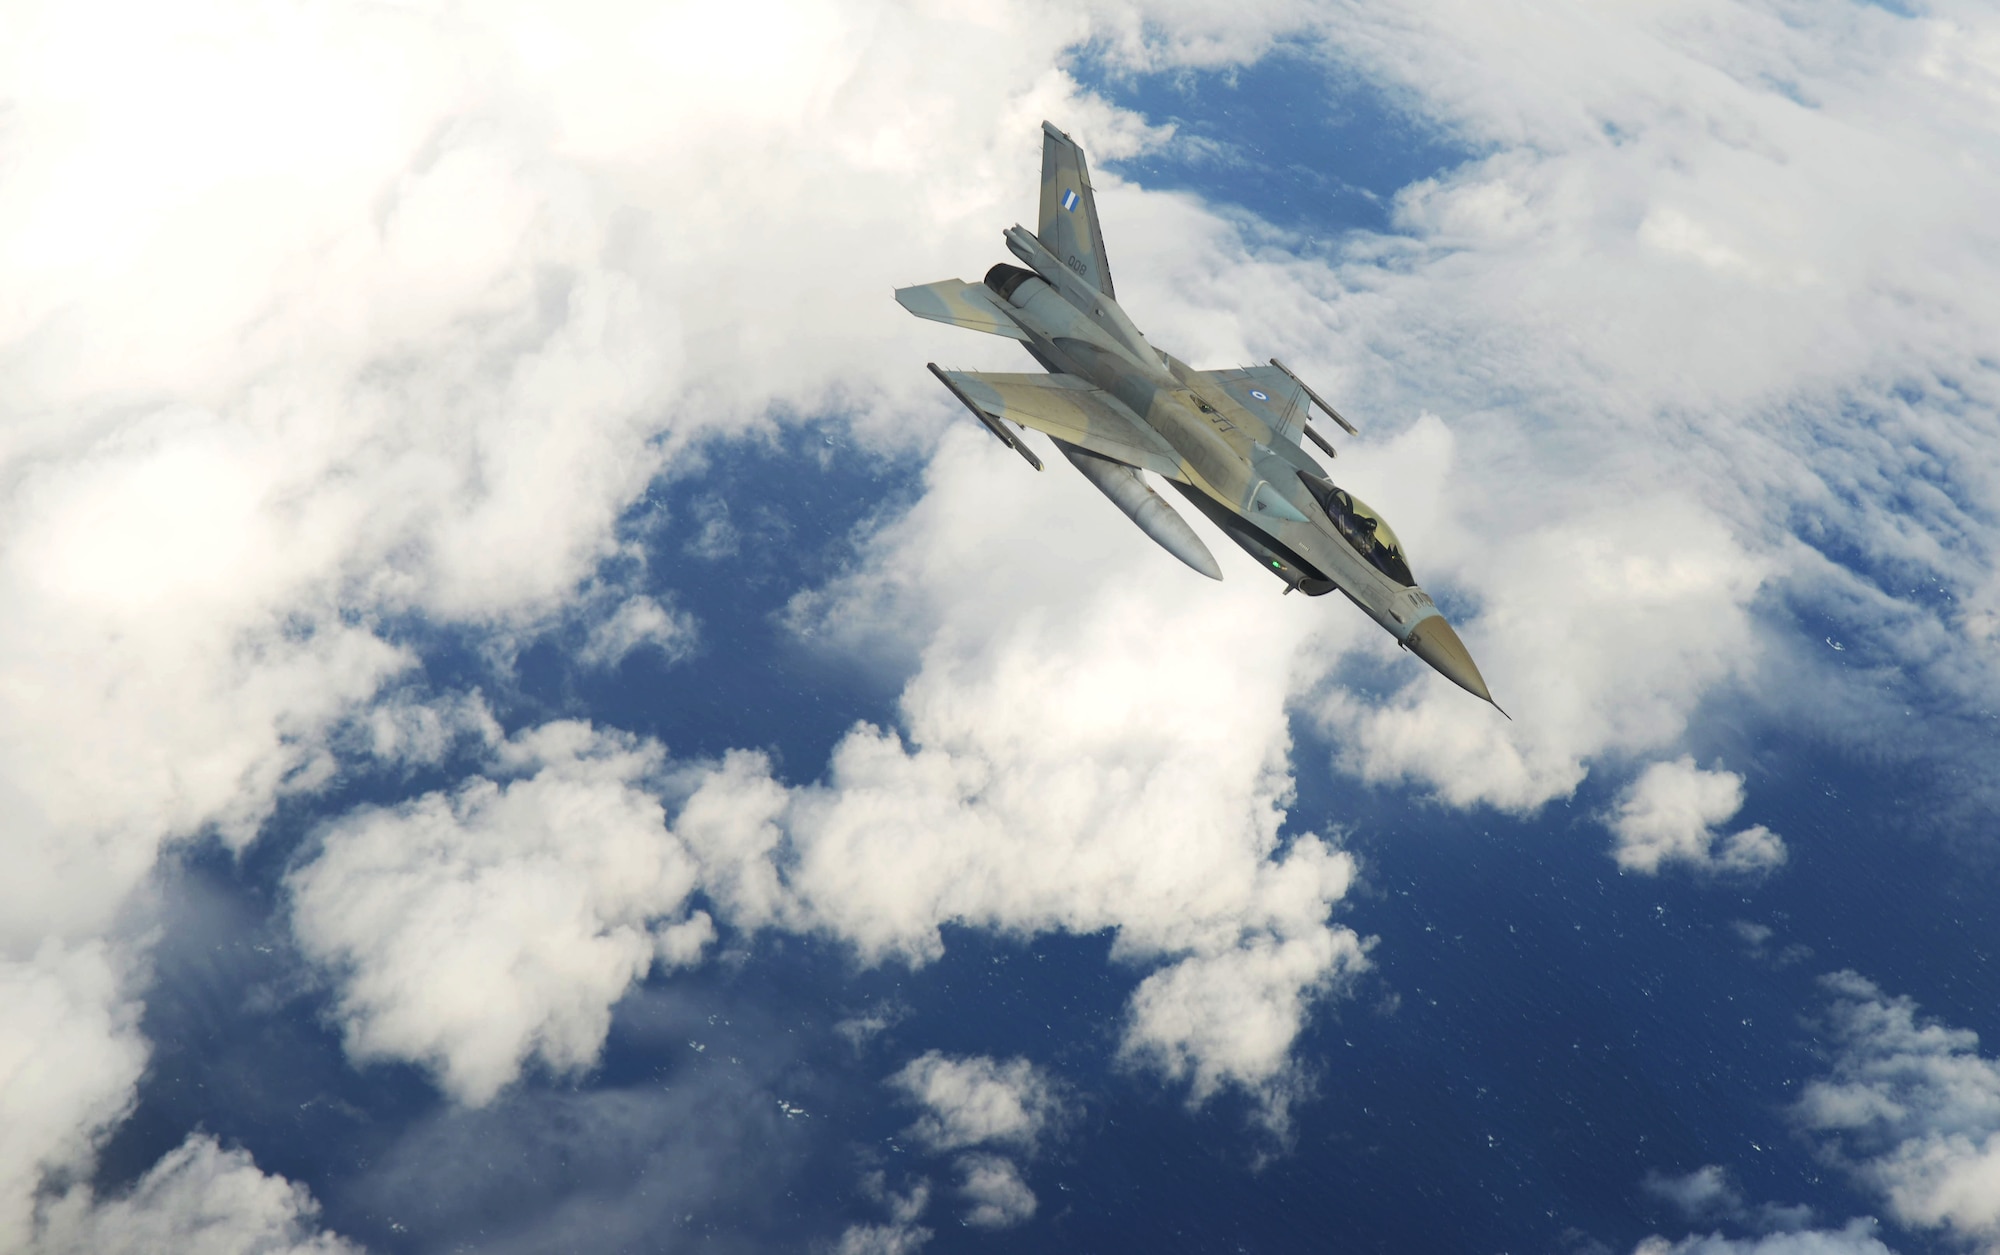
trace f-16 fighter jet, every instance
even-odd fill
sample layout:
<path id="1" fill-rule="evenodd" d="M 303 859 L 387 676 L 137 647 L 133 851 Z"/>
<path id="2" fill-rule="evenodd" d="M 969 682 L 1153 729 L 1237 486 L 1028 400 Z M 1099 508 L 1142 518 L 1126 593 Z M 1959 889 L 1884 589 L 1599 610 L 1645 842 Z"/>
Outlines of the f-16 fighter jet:
<path id="1" fill-rule="evenodd" d="M 1117 302 L 1083 150 L 1046 121 L 1038 232 L 1017 225 L 1004 232 L 1005 244 L 1026 268 L 997 263 L 977 285 L 955 279 L 896 290 L 898 304 L 919 317 L 1015 339 L 1048 373 L 1001 373 L 930 370 L 994 436 L 1041 471 L 1041 459 L 1008 424 L 1041 430 L 1083 475 L 1168 552 L 1206 577 L 1222 579 L 1221 567 L 1188 523 L 1144 480 L 1144 470 L 1161 477 L 1287 588 L 1315 596 L 1338 590 L 1443 676 L 1489 703 L 1493 698 L 1464 644 L 1412 575 L 1400 542 L 1385 519 L 1334 481 L 1299 442 L 1302 435 L 1332 460 L 1336 450 L 1308 421 L 1315 405 L 1350 435 L 1355 428 L 1278 360 L 1247 369 L 1198 371 L 1149 345 Z"/>

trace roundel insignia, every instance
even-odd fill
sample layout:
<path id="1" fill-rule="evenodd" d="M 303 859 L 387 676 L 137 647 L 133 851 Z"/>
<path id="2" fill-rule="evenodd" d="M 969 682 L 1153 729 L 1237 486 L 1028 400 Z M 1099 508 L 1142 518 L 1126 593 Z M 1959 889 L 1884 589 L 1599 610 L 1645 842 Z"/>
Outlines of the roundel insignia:
<path id="1" fill-rule="evenodd" d="M 1252 389 L 1249 394 L 1251 397 L 1260 402 L 1267 402 L 1269 398 L 1268 394 L 1260 390 Z"/>

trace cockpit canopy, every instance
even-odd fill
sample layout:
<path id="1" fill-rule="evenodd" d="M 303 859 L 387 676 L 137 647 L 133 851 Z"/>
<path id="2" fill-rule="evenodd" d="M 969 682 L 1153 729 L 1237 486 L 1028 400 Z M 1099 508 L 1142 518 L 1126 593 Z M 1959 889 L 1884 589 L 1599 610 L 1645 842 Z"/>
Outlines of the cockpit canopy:
<path id="1" fill-rule="evenodd" d="M 1416 585 L 1399 540 L 1385 519 L 1362 501 L 1328 481 L 1302 471 L 1299 476 L 1338 530 L 1360 554 L 1385 576 L 1406 587 Z"/>

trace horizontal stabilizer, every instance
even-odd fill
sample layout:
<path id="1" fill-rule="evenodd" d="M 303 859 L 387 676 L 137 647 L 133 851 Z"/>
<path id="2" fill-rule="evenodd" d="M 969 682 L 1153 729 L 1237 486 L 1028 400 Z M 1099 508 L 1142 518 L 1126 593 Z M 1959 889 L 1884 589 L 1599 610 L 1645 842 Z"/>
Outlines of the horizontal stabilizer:
<path id="1" fill-rule="evenodd" d="M 921 318 L 1024 341 L 1030 338 L 999 306 L 990 290 L 983 285 L 952 279 L 930 284 L 896 289 L 895 298 L 906 310 Z"/>

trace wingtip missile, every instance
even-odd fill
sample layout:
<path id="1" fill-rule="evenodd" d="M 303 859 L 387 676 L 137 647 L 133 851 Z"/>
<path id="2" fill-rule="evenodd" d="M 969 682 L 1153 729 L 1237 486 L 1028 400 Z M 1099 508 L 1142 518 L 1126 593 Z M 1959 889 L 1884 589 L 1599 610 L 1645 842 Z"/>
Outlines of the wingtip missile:
<path id="1" fill-rule="evenodd" d="M 1328 415 L 1344 430 L 1351 435 L 1358 435 L 1358 430 L 1279 359 L 1273 357 L 1269 359 L 1271 365 L 1281 371 L 1304 391 L 1309 399 Z"/>
<path id="2" fill-rule="evenodd" d="M 972 401 L 935 362 L 926 364 L 929 370 L 981 423 L 1000 442 L 1017 452 L 1038 472 L 1044 470 L 1044 465 L 1038 456 L 1022 441 L 1008 432 L 1001 424 Z"/>

